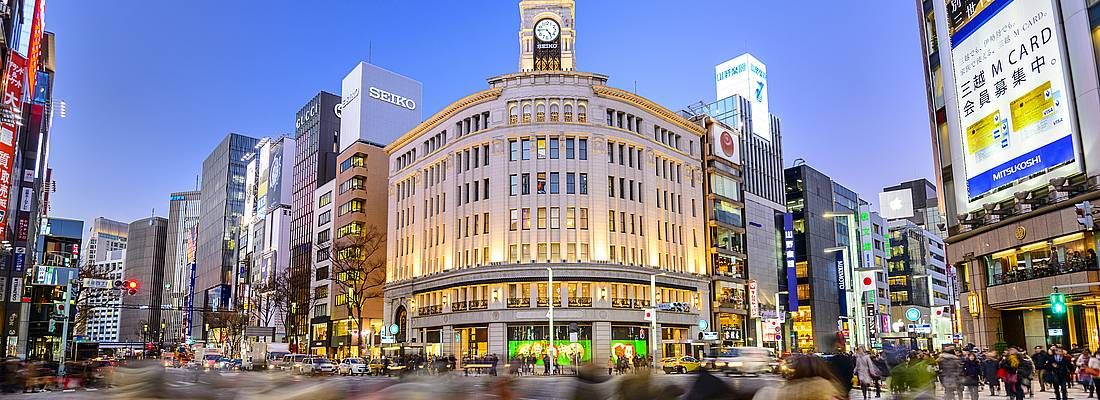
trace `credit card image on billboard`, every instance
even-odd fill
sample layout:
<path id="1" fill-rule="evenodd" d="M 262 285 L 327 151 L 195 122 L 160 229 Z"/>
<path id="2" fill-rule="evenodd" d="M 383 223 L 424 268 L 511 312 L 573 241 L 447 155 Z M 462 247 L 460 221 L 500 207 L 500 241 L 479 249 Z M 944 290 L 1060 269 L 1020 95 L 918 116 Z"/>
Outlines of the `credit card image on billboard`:
<path id="1" fill-rule="evenodd" d="M 1046 81 L 1011 102 L 1011 111 L 1012 127 L 1014 132 L 1020 132 L 1031 127 L 1051 115 L 1055 114 L 1055 102 L 1051 90 L 1051 81 Z"/>
<path id="2" fill-rule="evenodd" d="M 999 111 L 995 111 L 970 125 L 966 131 L 967 147 L 969 154 L 973 156 L 977 162 L 989 157 L 1001 147 L 1004 147 L 1008 140 L 1008 134 Z M 1000 146 L 994 146 L 997 142 L 1002 142 Z"/>

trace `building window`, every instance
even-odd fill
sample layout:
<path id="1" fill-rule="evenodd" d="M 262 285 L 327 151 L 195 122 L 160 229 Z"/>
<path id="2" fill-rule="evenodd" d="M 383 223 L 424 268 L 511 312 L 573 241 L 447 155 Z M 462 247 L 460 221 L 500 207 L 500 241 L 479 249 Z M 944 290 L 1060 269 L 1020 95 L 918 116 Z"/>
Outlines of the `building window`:
<path id="1" fill-rule="evenodd" d="M 367 156 L 362 153 L 357 153 L 344 160 L 341 164 L 341 172 L 345 171 L 353 167 L 365 167 L 365 161 Z"/>
<path id="2" fill-rule="evenodd" d="M 580 214 L 578 223 L 579 229 L 585 230 L 589 229 L 588 218 L 588 208 L 580 208 L 579 211 Z"/>
<path id="3" fill-rule="evenodd" d="M 521 194 L 526 195 L 530 194 L 530 173 L 522 173 L 521 176 Z"/>
<path id="4" fill-rule="evenodd" d="M 560 156 L 559 151 L 559 138 L 549 138 L 549 155 L 550 159 L 559 159 Z"/>
<path id="5" fill-rule="evenodd" d="M 579 173 L 579 194 L 585 195 L 588 194 L 588 180 L 587 173 Z"/>
<path id="6" fill-rule="evenodd" d="M 519 159 L 519 144 L 517 140 L 513 139 L 509 141 L 509 161 L 515 161 Z"/>
<path id="7" fill-rule="evenodd" d="M 332 192 L 330 191 L 319 197 L 318 202 L 318 206 L 316 207 L 322 207 L 326 206 L 332 202 Z"/>
<path id="8" fill-rule="evenodd" d="M 537 172 L 536 175 L 536 194 L 547 194 L 547 174 L 544 172 Z"/>
<path id="9" fill-rule="evenodd" d="M 321 226 L 330 222 L 331 222 L 331 211 L 326 211 L 318 215 L 318 226 Z"/>
<path id="10" fill-rule="evenodd" d="M 509 229 L 511 231 L 515 231 L 519 229 L 519 209 L 509 209 L 510 220 Z"/>
<path id="11" fill-rule="evenodd" d="M 340 192 L 341 194 L 345 193 L 350 190 L 361 190 L 365 188 L 365 178 L 361 176 L 355 176 L 341 183 L 340 188 Z"/>
<path id="12" fill-rule="evenodd" d="M 560 208 L 556 207 L 551 207 L 549 210 L 549 225 L 550 229 L 560 229 Z"/>
<path id="13" fill-rule="evenodd" d="M 583 160 L 588 160 L 587 155 L 588 141 L 586 138 L 578 139 L 578 159 Z"/>
<path id="14" fill-rule="evenodd" d="M 576 174 L 572 172 L 568 172 L 566 175 L 566 194 L 575 194 L 575 186 Z"/>
<path id="15" fill-rule="evenodd" d="M 547 155 L 547 142 L 545 138 L 539 137 L 536 141 L 536 153 L 537 159 L 545 159 Z"/>
<path id="16" fill-rule="evenodd" d="M 339 215 L 345 215 L 349 213 L 356 212 L 362 212 L 363 208 L 365 202 L 360 199 L 353 199 L 341 205 L 339 211 Z"/>
<path id="17" fill-rule="evenodd" d="M 331 233 L 330 229 L 325 229 L 317 233 L 317 244 L 321 244 L 326 243 L 331 239 Z M 319 260 L 317 261 L 321 261 L 323 260 Z"/>
<path id="18" fill-rule="evenodd" d="M 575 159 L 575 138 L 565 138 L 565 159 Z"/>
<path id="19" fill-rule="evenodd" d="M 531 140 L 526 138 L 521 140 L 521 160 L 531 160 Z"/>
<path id="20" fill-rule="evenodd" d="M 515 196 L 519 194 L 519 176 L 516 174 L 511 174 L 509 177 L 509 183 L 510 181 L 509 190 L 510 196 Z"/>
<path id="21" fill-rule="evenodd" d="M 548 175 L 550 175 L 550 185 L 549 194 L 559 194 L 559 172 L 552 172 Z"/>
<path id="22" fill-rule="evenodd" d="M 362 233 L 363 225 L 361 222 L 352 222 L 340 228 L 338 234 L 340 238 L 350 235 L 358 235 Z"/>
<path id="23" fill-rule="evenodd" d="M 532 217 L 530 208 L 524 208 L 521 210 L 522 230 L 530 230 L 532 225 L 531 222 Z"/>

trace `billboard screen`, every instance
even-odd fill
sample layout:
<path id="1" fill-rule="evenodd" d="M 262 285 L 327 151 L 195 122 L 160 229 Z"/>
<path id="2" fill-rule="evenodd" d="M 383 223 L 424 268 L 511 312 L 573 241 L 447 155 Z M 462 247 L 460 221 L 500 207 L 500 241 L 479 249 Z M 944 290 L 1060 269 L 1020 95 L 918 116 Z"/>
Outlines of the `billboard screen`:
<path id="1" fill-rule="evenodd" d="M 270 162 L 268 167 L 267 192 L 267 199 L 266 203 L 270 206 L 276 206 L 283 203 L 281 196 L 283 189 L 283 183 L 282 181 L 284 169 L 283 165 L 284 141 L 282 140 L 271 143 L 270 157 Z"/>
<path id="2" fill-rule="evenodd" d="M 751 131 L 755 134 L 767 140 L 771 140 L 770 125 L 770 116 L 767 89 L 767 75 L 765 65 L 748 52 L 735 58 L 715 66 L 716 91 L 717 99 L 723 99 L 736 94 L 750 101 L 752 118 Z"/>
<path id="3" fill-rule="evenodd" d="M 1071 96 L 1063 66 L 1065 58 L 1056 13 L 1050 0 L 998 0 L 977 2 L 968 12 L 953 8 L 954 0 L 948 0 L 950 20 L 949 26 L 956 107 L 961 135 L 956 158 L 962 158 L 966 190 L 959 190 L 960 209 L 968 211 L 978 208 L 982 202 L 998 201 L 1010 193 L 995 198 L 995 192 L 1008 186 L 1039 177 L 1055 170 L 1064 174 L 1079 171 L 1070 119 Z"/>

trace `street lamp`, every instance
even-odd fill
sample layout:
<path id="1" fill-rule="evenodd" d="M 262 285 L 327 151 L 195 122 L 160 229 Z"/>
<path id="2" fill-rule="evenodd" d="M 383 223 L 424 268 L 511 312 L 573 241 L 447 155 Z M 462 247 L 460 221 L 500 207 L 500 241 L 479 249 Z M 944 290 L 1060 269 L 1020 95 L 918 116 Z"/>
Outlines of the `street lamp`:
<path id="1" fill-rule="evenodd" d="M 554 366 L 556 355 L 554 351 L 555 347 L 554 316 L 554 306 L 553 301 L 556 296 L 554 295 L 553 274 L 553 269 L 550 267 L 546 267 L 548 274 L 548 287 L 547 291 L 548 297 L 548 311 L 547 315 L 549 322 L 549 330 L 550 342 L 548 350 L 551 353 L 549 358 L 550 362 L 549 372 L 552 376 L 554 373 Z"/>
<path id="2" fill-rule="evenodd" d="M 658 359 L 657 358 L 657 346 L 659 345 L 657 339 L 657 320 L 656 287 L 655 281 L 657 276 L 664 276 L 668 273 L 663 272 L 650 275 L 650 306 L 653 310 L 653 313 L 651 321 L 651 329 L 650 333 L 652 344 L 650 352 L 653 359 L 652 367 L 656 367 Z"/>

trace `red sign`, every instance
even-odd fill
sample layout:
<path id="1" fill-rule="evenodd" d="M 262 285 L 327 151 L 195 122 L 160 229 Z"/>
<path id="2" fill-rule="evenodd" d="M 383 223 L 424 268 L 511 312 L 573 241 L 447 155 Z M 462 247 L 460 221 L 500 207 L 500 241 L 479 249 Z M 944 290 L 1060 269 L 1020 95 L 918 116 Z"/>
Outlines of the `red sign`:
<path id="1" fill-rule="evenodd" d="M 30 40 L 28 50 L 26 67 L 28 72 L 27 77 L 28 82 L 27 87 L 30 88 L 26 93 L 32 93 L 35 87 L 36 73 L 39 62 L 41 50 L 41 40 L 43 35 L 44 21 L 44 6 L 45 0 L 35 0 L 35 6 L 31 28 Z"/>
<path id="2" fill-rule="evenodd" d="M 735 146 L 734 141 L 731 135 L 728 131 L 723 131 L 720 136 L 720 145 L 722 150 L 727 157 L 733 157 L 736 149 Z"/>
<path id="3" fill-rule="evenodd" d="M 4 72 L 3 92 L 0 96 L 0 110 L 4 115 L 0 117 L 0 227 L 7 225 L 8 206 L 12 180 L 11 175 L 15 150 L 15 143 L 18 131 L 15 120 L 22 117 L 25 78 L 28 74 L 27 67 L 27 60 L 13 50 L 9 56 L 9 61 Z M 0 228 L 0 241 L 6 239 L 6 233 L 4 229 Z"/>

